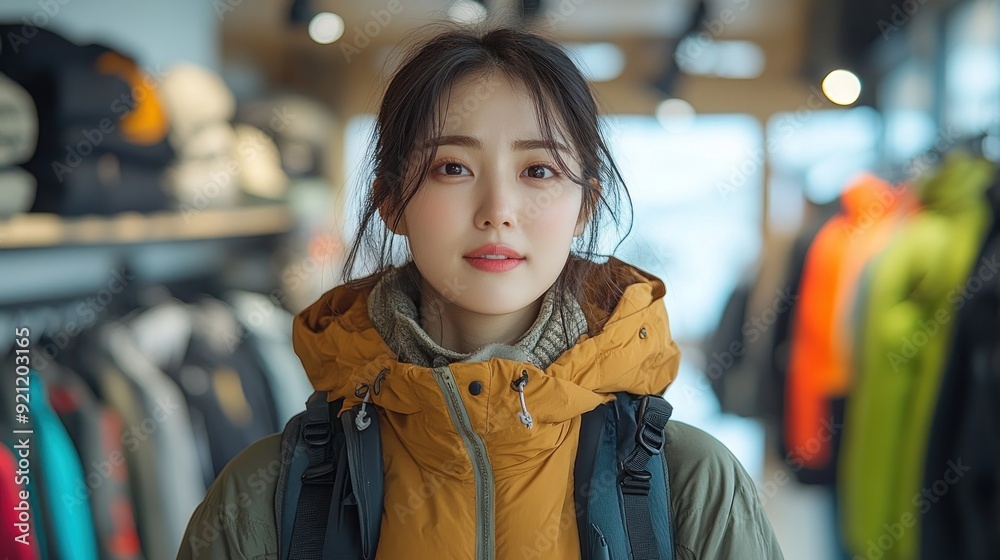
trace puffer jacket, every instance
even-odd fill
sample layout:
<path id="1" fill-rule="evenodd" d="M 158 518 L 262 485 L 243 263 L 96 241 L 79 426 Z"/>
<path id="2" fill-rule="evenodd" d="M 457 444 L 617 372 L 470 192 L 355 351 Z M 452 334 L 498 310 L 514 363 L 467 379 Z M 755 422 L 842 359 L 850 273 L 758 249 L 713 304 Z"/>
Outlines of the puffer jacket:
<path id="1" fill-rule="evenodd" d="M 367 291 L 338 286 L 295 317 L 293 342 L 314 387 L 330 393 L 330 399 L 345 398 L 345 409 L 361 402 L 354 392 L 358 384 L 381 378 L 379 392 L 368 395 L 379 416 L 384 462 L 384 509 L 376 559 L 435 559 L 580 558 L 572 477 L 582 414 L 613 398 L 614 391 L 662 395 L 677 374 L 681 352 L 670 336 L 662 280 L 611 257 L 605 265 L 627 286 L 619 295 L 587 285 L 588 300 L 580 303 L 590 325 L 604 324 L 595 335 L 585 334 L 546 369 L 500 357 L 429 368 L 399 361 L 373 327 L 368 314 Z M 723 445 L 697 429 L 673 421 L 668 424 L 666 460 L 669 470 L 678 558 L 779 559 L 783 557 L 748 474 Z M 234 459 L 219 476 L 192 517 L 178 558 L 278 558 L 273 503 L 280 464 L 280 436 L 274 435 L 257 442 Z M 530 378 L 523 395 L 535 423 L 531 430 L 519 421 L 520 400 L 510 383 L 527 371 Z M 482 385 L 477 395 L 468 389 L 475 380 Z"/>

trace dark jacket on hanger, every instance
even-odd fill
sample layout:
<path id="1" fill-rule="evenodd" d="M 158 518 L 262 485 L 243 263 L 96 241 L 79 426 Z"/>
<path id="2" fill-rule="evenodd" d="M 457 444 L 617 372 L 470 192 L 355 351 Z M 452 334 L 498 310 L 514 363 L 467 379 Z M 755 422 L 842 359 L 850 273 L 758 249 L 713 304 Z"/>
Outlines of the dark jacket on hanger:
<path id="1" fill-rule="evenodd" d="M 938 495 L 944 480 L 946 490 L 936 503 L 927 504 L 921 536 L 921 558 L 927 560 L 958 558 L 966 560 L 1000 559 L 1000 432 L 1000 342 L 1000 219 L 1000 180 L 993 185 L 988 193 L 994 218 L 973 274 L 981 283 L 969 281 L 966 302 L 957 304 L 958 311 L 954 344 L 942 382 L 929 440 L 923 487 Z"/>

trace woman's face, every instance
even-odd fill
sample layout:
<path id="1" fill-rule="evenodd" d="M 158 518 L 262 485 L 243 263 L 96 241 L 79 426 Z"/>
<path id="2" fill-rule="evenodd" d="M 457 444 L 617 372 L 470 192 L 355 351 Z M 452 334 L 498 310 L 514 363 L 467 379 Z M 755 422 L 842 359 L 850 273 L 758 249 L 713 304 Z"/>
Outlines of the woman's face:
<path id="1" fill-rule="evenodd" d="M 530 96 L 516 88 L 500 73 L 489 78 L 469 79 L 457 83 L 452 92 L 441 137 L 433 141 L 438 147 L 427 176 L 405 209 L 398 232 L 406 235 L 416 265 L 426 282 L 448 302 L 475 313 L 496 315 L 521 311 L 538 299 L 556 280 L 568 258 L 573 236 L 581 233 L 585 224 L 581 219 L 582 189 L 559 172 L 556 162 L 546 150 Z M 469 258 L 481 255 L 480 246 L 493 243 L 505 244 L 523 258 L 504 261 Z M 565 139 L 557 135 L 564 161 L 579 174 L 580 168 Z"/>

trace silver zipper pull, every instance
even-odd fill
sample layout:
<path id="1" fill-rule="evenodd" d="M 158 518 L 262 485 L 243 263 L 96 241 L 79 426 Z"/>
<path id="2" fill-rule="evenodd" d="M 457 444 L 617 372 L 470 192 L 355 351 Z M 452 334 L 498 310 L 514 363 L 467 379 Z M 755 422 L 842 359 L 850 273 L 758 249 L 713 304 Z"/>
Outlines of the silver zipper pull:
<path id="1" fill-rule="evenodd" d="M 527 409 L 523 389 L 528 382 L 528 375 L 527 370 L 522 370 L 522 374 L 521 377 L 511 382 L 511 389 L 518 392 L 521 406 L 521 411 L 518 415 L 520 420 L 528 429 L 532 429 L 533 425 L 533 421 L 531 416 Z"/>

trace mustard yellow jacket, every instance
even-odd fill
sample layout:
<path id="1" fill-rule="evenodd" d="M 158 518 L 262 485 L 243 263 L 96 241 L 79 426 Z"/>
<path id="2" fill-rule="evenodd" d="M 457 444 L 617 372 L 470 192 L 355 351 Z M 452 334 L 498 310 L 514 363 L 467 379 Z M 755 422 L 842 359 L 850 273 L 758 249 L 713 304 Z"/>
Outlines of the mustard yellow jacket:
<path id="1" fill-rule="evenodd" d="M 589 285 L 582 307 L 590 325 L 604 324 L 594 337 L 586 334 L 546 369 L 502 358 L 430 368 L 399 362 L 371 324 L 367 311 L 367 291 L 338 286 L 295 317 L 293 343 L 315 388 L 329 392 L 331 401 L 344 396 L 346 408 L 360 403 L 354 388 L 387 370 L 372 401 L 379 416 L 384 460 L 384 504 L 377 559 L 438 559 L 580 558 L 572 479 L 581 415 L 613 397 L 615 391 L 662 395 L 677 375 L 680 353 L 670 334 L 662 280 L 613 258 L 605 263 L 626 287 L 617 295 Z M 747 474 L 725 447 L 699 430 L 671 421 L 667 434 L 667 453 L 679 558 L 778 559 L 782 555 Z M 261 440 L 233 459 L 212 486 L 191 519 L 178 558 L 278 558 L 273 503 L 280 459 L 278 434 Z M 535 425 L 530 431 L 519 419 L 520 400 L 510 384 L 525 371 L 530 375 L 523 394 Z M 477 395 L 467 389 L 476 380 L 483 386 Z"/>

